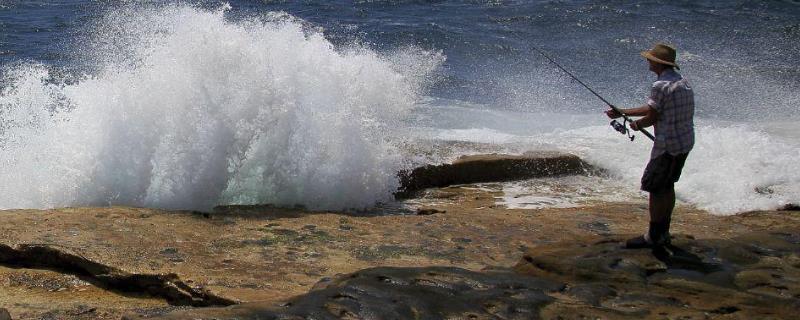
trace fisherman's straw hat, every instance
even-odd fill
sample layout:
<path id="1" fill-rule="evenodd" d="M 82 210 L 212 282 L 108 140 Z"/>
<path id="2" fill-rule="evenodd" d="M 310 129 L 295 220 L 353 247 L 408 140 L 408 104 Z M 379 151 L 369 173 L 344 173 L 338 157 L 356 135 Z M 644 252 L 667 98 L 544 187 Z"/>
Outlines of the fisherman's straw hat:
<path id="1" fill-rule="evenodd" d="M 676 69 L 680 69 L 676 62 L 676 49 L 669 45 L 661 43 L 657 43 L 652 49 L 646 51 L 642 51 L 641 54 L 646 59 L 659 63 L 672 66 L 676 68 Z"/>

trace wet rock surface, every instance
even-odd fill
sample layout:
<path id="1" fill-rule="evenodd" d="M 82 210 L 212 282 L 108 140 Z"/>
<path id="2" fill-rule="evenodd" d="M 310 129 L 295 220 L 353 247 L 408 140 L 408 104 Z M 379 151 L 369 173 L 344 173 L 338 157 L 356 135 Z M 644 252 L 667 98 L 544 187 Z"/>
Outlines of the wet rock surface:
<path id="1" fill-rule="evenodd" d="M 450 164 L 430 165 L 417 168 L 409 172 L 401 172 L 399 175 L 401 179 L 401 191 L 396 194 L 397 197 L 406 198 L 416 195 L 419 191 L 428 188 L 444 187 L 452 185 L 485 182 L 493 182 L 515 180 L 537 177 L 576 174 L 582 174 L 596 170 L 575 155 L 556 153 L 526 153 L 522 155 L 508 155 L 498 154 L 463 156 Z"/>
<path id="2" fill-rule="evenodd" d="M 672 257 L 641 250 L 621 250 L 622 240 L 642 232 L 647 226 L 646 199 L 623 202 L 592 202 L 573 208 L 509 209 L 496 203 L 502 191 L 482 185 L 460 185 L 424 190 L 409 202 L 416 206 L 406 215 L 386 215 L 383 209 L 354 213 L 312 212 L 263 206 L 229 206 L 210 212 L 184 212 L 122 207 L 0 211 L 0 308 L 6 308 L 15 319 L 79 319 L 199 318 L 315 318 L 414 319 L 470 318 L 479 319 L 627 319 L 791 319 L 798 308 L 800 213 L 789 211 L 752 212 L 728 217 L 714 216 L 686 205 L 677 207 L 673 220 L 674 245 Z M 158 280 L 123 290 L 113 282 L 126 277 Z M 188 294 L 177 300 L 148 287 L 171 288 Z M 200 304 L 202 294 L 224 302 Z M 196 306 L 238 304 L 222 308 Z"/>

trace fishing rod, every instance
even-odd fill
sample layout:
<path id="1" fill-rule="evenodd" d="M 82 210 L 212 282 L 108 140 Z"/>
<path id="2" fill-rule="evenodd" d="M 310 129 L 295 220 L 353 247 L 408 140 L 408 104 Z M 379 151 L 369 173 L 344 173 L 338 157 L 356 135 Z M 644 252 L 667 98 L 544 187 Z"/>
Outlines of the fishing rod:
<path id="1" fill-rule="evenodd" d="M 618 108 L 609 102 L 578 78 L 559 64 L 553 59 L 545 53 L 545 52 L 534 46 L 533 49 L 537 51 L 553 64 L 572 78 L 609 106 L 613 110 L 621 115 L 624 120 L 622 124 L 613 119 L 610 124 L 616 131 L 617 131 L 628 136 L 632 142 L 634 139 L 634 134 L 630 133 L 625 123 L 634 122 Z M 639 131 L 640 131 L 651 140 L 655 141 L 654 137 L 646 130 L 640 127 Z"/>

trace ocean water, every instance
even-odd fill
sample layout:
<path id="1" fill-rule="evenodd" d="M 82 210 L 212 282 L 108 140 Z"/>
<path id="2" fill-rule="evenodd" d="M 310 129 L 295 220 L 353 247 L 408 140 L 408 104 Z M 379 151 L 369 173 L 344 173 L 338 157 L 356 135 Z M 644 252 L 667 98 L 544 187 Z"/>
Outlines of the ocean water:
<path id="1" fill-rule="evenodd" d="M 800 74 L 795 61 L 800 52 L 800 1 L 649 1 L 645 2 L 569 1 L 26 1 L 0 1 L 0 208 L 42 208 L 96 205 L 122 205 L 207 210 L 216 205 L 268 203 L 323 209 L 360 209 L 391 200 L 398 183 L 394 172 L 424 163 L 441 163 L 463 152 L 557 150 L 576 154 L 608 172 L 606 176 L 520 183 L 509 186 L 508 194 L 523 194 L 545 205 L 568 205 L 586 193 L 588 198 L 613 201 L 640 196 L 637 183 L 651 147 L 644 135 L 631 142 L 608 127 L 604 104 L 547 62 L 534 48 L 544 50 L 613 103 L 626 108 L 643 104 L 654 76 L 638 53 L 660 40 L 677 45 L 682 72 L 696 91 L 697 142 L 676 189 L 680 200 L 720 215 L 800 203 Z M 445 146 L 442 141 L 474 142 L 434 153 L 413 151 Z M 571 190 L 572 198 L 537 195 L 543 189 Z"/>

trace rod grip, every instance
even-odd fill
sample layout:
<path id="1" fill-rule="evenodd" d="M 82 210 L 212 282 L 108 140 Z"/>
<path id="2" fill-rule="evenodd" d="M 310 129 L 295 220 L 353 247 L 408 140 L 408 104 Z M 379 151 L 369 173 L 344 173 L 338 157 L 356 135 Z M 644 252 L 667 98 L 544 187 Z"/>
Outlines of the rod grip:
<path id="1" fill-rule="evenodd" d="M 655 139 L 653 135 L 645 129 L 640 129 L 639 131 L 651 140 L 654 141 L 655 141 Z"/>

